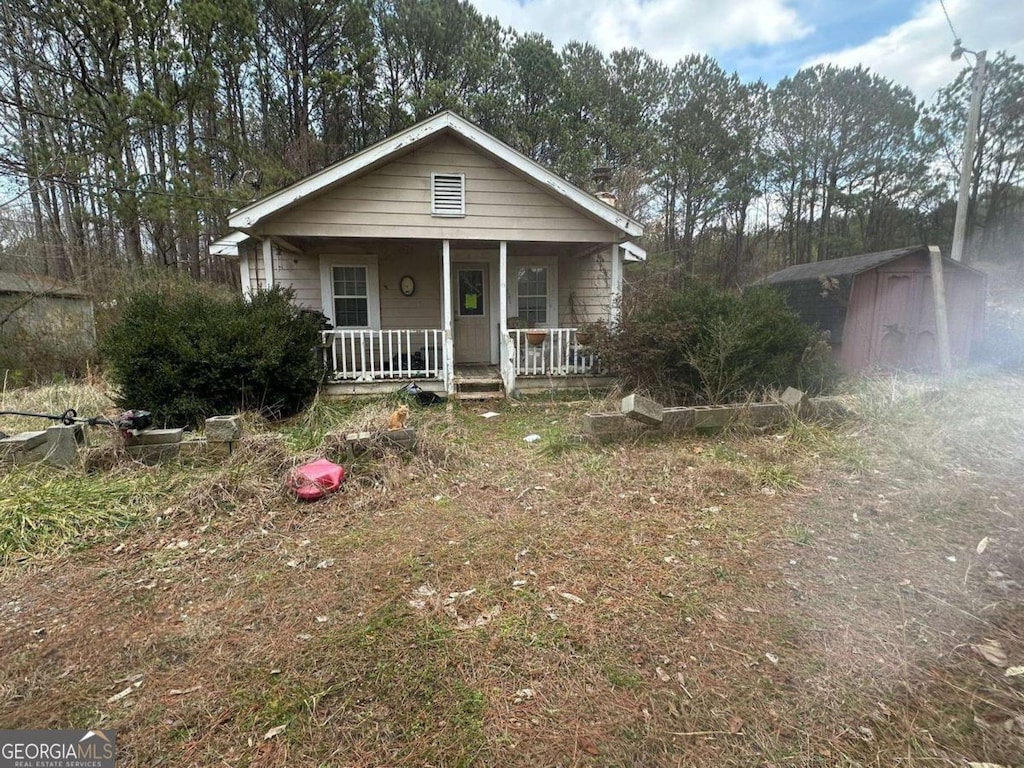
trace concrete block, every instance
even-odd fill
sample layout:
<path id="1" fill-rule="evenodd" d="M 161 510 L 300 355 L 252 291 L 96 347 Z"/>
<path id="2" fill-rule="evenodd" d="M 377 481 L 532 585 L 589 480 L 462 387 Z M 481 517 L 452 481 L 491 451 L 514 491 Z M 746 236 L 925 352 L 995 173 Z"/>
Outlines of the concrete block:
<path id="1" fill-rule="evenodd" d="M 714 430 L 726 428 L 735 422 L 744 406 L 697 406 L 693 408 L 693 429 L 699 429 Z"/>
<path id="2" fill-rule="evenodd" d="M 348 460 L 352 461 L 359 455 L 366 452 L 370 448 L 372 439 L 372 433 L 364 431 L 346 434 L 345 441 L 345 447 Z"/>
<path id="3" fill-rule="evenodd" d="M 649 425 L 660 425 L 663 421 L 663 407 L 658 403 L 648 398 L 635 394 L 631 394 L 621 400 L 621 412 L 630 419 Z"/>
<path id="4" fill-rule="evenodd" d="M 175 458 L 179 455 L 181 446 L 180 442 L 174 443 L 164 443 L 136 445 L 132 445 L 126 446 L 126 452 L 129 457 L 146 464 L 156 464 L 171 459 Z"/>
<path id="5" fill-rule="evenodd" d="M 44 429 L 43 431 L 32 431 L 19 433 L 10 437 L 0 440 L 0 453 L 15 452 L 26 452 L 45 444 L 47 441 L 47 433 Z"/>
<path id="6" fill-rule="evenodd" d="M 381 439 L 383 443 L 395 445 L 404 449 L 411 449 L 415 444 L 416 436 L 416 432 L 414 428 L 403 428 L 405 429 L 388 430 L 383 434 Z"/>
<path id="7" fill-rule="evenodd" d="M 129 432 L 125 439 L 125 444 L 127 447 L 175 444 L 180 443 L 184 432 L 184 428 L 174 428 L 170 429 L 151 429 Z"/>
<path id="8" fill-rule="evenodd" d="M 43 458 L 47 462 L 56 466 L 67 468 L 76 465 L 78 458 L 79 434 L 83 432 L 80 424 L 67 426 L 62 424 L 50 427 L 46 430 L 47 440 L 47 449 Z"/>
<path id="9" fill-rule="evenodd" d="M 806 400 L 806 394 L 802 391 L 793 387 L 788 387 L 783 393 L 780 398 L 780 402 L 795 410 L 799 410 L 804 404 Z"/>
<path id="10" fill-rule="evenodd" d="M 694 409 L 691 407 L 672 407 L 665 408 L 663 414 L 662 429 L 668 431 L 683 431 L 692 429 L 694 421 Z"/>
<path id="11" fill-rule="evenodd" d="M 786 422 L 792 416 L 789 409 L 784 403 L 752 403 L 746 406 L 742 416 L 745 423 L 751 426 L 758 427 L 769 426 Z"/>
<path id="12" fill-rule="evenodd" d="M 583 433 L 599 440 L 608 440 L 617 439 L 626 434 L 630 421 L 623 413 L 586 413 L 583 418 Z"/>
<path id="13" fill-rule="evenodd" d="M 234 442 L 240 439 L 242 435 L 242 426 L 241 417 L 237 415 L 226 415 L 222 416 L 214 416 L 206 419 L 204 432 L 206 439 L 210 442 Z"/>

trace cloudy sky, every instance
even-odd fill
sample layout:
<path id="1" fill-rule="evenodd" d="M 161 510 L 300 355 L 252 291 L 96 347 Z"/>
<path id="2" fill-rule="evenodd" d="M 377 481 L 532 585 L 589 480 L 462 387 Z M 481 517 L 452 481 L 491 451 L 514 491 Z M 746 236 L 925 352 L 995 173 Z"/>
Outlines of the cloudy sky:
<path id="1" fill-rule="evenodd" d="M 557 47 L 573 39 L 590 41 L 606 52 L 628 46 L 640 47 L 669 64 L 692 52 L 710 53 L 728 70 L 736 70 L 744 80 L 763 79 L 771 84 L 809 63 L 832 62 L 846 66 L 861 64 L 912 88 L 921 99 L 930 100 L 936 89 L 951 81 L 965 62 L 950 62 L 953 36 L 938 0 L 471 0 L 480 11 L 522 31 L 538 31 L 550 37 Z M 952 23 L 967 49 L 1005 50 L 1024 60 L 1024 0 L 945 0 Z"/>

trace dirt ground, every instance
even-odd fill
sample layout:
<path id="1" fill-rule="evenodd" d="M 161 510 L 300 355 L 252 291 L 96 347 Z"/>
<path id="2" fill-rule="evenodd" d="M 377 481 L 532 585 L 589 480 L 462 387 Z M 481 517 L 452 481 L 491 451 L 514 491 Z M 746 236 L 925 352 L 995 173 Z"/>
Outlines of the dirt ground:
<path id="1" fill-rule="evenodd" d="M 546 401 L 413 411 L 421 445 L 413 458 L 387 452 L 356 463 L 341 494 L 302 506 L 283 493 L 281 479 L 298 460 L 338 452 L 336 431 L 379 424 L 388 405 L 320 406 L 291 426 L 250 426 L 251 437 L 227 460 L 200 456 L 151 470 L 114 458 L 91 474 L 22 470 L 0 479 L 0 513 L 25 520 L 58 497 L 86 522 L 74 530 L 16 531 L 0 522 L 0 723 L 4 728 L 117 727 L 119 766 L 847 766 L 1024 765 L 1024 379 L 1005 373 L 975 371 L 946 382 L 905 377 L 867 382 L 845 397 L 852 417 L 832 425 L 796 423 L 773 431 L 643 439 L 599 447 L 579 440 L 580 416 L 595 403 Z"/>

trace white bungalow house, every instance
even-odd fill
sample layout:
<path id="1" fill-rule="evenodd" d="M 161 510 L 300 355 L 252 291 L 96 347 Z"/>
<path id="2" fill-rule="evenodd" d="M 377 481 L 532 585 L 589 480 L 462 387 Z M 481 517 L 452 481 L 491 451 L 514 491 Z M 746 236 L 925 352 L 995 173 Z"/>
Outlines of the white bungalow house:
<path id="1" fill-rule="evenodd" d="M 644 259 L 644 251 L 630 241 L 643 235 L 642 225 L 604 201 L 576 187 L 452 112 L 445 112 L 230 214 L 231 234 L 211 245 L 211 253 L 237 257 L 244 292 L 275 285 L 292 286 L 298 303 L 325 315 L 333 329 L 322 332 L 330 395 L 392 390 L 411 379 L 425 389 L 457 394 L 522 390 L 581 384 L 600 373 L 594 359 L 576 333 L 580 323 L 614 319 L 625 260 Z"/>

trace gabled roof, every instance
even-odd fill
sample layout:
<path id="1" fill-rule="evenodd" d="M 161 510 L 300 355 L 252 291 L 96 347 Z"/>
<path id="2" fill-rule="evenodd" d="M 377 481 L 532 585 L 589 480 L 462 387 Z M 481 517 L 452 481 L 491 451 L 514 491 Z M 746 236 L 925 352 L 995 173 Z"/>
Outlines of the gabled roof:
<path id="1" fill-rule="evenodd" d="M 270 216 L 296 205 L 366 170 L 380 166 L 398 154 L 407 152 L 412 148 L 444 132 L 454 134 L 524 175 L 556 196 L 585 213 L 621 231 L 627 236 L 638 237 L 643 234 L 643 225 L 568 182 L 453 112 L 445 111 L 251 204 L 236 210 L 229 217 L 229 227 L 241 229 L 251 229 Z"/>
<path id="2" fill-rule="evenodd" d="M 896 249 L 792 266 L 774 273 L 762 279 L 759 283 L 776 284 L 818 279 L 824 277 L 832 277 L 853 276 L 909 255 L 920 253 L 927 256 L 929 252 L 927 246 L 912 246 Z M 977 271 L 961 263 L 944 258 L 944 265 L 967 270 L 973 272 Z"/>

